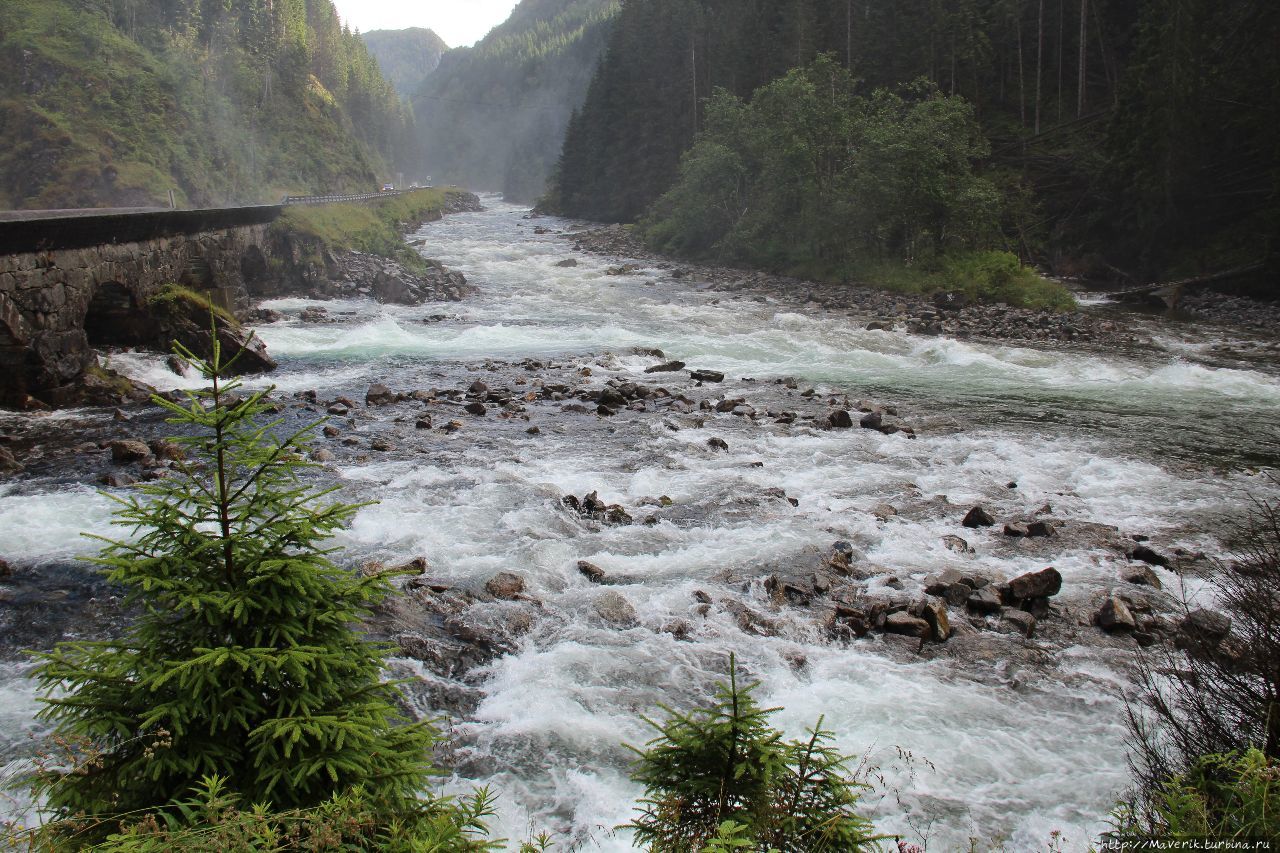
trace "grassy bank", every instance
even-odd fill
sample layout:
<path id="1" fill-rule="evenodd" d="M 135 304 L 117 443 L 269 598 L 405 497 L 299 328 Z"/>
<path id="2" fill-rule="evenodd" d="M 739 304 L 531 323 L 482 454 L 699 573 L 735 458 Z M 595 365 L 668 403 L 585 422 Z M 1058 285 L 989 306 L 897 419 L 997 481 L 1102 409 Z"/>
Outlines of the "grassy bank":
<path id="1" fill-rule="evenodd" d="M 401 223 L 416 223 L 438 218 L 442 215 L 448 198 L 457 190 L 426 188 L 366 203 L 335 204 L 288 207 L 273 228 L 318 244 L 331 251 L 352 250 L 375 254 L 396 260 L 411 270 L 425 270 L 425 263 L 420 256 L 404 243 Z"/>
<path id="2" fill-rule="evenodd" d="M 990 304 L 1001 303 L 1020 308 L 1066 311 L 1076 307 L 1075 299 L 1067 288 L 1059 283 L 1041 277 L 1032 269 L 1021 264 L 1014 254 L 997 251 L 977 251 L 959 254 L 912 266 L 886 261 L 857 264 L 843 271 L 839 278 L 894 292 L 925 295 L 938 292 L 955 292 L 964 294 L 969 302 Z"/>

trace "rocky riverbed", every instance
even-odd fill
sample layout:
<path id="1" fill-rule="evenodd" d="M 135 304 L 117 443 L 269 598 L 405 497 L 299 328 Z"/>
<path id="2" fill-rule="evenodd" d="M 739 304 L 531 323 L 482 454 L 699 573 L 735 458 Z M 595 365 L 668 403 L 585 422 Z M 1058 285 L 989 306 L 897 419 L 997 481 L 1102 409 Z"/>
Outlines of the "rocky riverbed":
<path id="1" fill-rule="evenodd" d="M 413 707 L 452 718 L 451 785 L 490 781 L 503 792 L 500 825 L 516 838 L 530 822 L 559 830 L 578 850 L 627 850 L 627 838 L 608 829 L 626 820 L 635 794 L 620 744 L 648 738 L 638 714 L 703 700 L 731 650 L 762 685 L 762 702 L 786 707 L 779 721 L 797 734 L 822 712 L 848 752 L 872 751 L 892 794 L 870 803 L 886 829 L 946 850 L 1002 835 L 1018 850 L 1039 846 L 1057 828 L 1083 847 L 1124 783 L 1122 690 L 1139 649 L 1223 640 L 1222 621 L 1189 612 L 1214 608 L 1201 579 L 1209 559 L 1229 552 L 1218 533 L 1275 485 L 1262 472 L 1275 464 L 1280 380 L 1257 366 L 1218 366 L 1217 340 L 1174 336 L 1158 321 L 1081 312 L 1080 329 L 1110 321 L 1118 344 L 916 333 L 902 314 L 871 309 L 825 308 L 801 282 L 782 285 L 630 255 L 571 254 L 572 223 L 523 220 L 524 211 L 494 203 L 491 211 L 448 218 L 413 235 L 478 289 L 460 299 L 393 305 L 358 292 L 321 300 L 292 296 L 265 303 L 257 331 L 281 366 L 248 387 L 271 385 L 283 429 L 326 418 L 311 452 L 316 482 L 340 484 L 344 499 L 373 500 L 336 543 L 354 571 L 406 566 L 412 571 L 369 628 L 400 648 L 394 671 L 410 679 Z M 7 558 L 0 636 L 8 650 L 113 631 L 124 620 L 107 586 L 71 558 L 93 551 L 77 532 L 108 533 L 111 503 L 97 491 L 172 474 L 166 424 L 153 406 L 0 417 L 0 430 L 26 470 L 0 483 L 0 557 Z M 111 366 L 162 389 L 196 384 L 146 353 L 114 353 Z M 16 720 L 28 701 L 15 679 L 0 687 Z"/>

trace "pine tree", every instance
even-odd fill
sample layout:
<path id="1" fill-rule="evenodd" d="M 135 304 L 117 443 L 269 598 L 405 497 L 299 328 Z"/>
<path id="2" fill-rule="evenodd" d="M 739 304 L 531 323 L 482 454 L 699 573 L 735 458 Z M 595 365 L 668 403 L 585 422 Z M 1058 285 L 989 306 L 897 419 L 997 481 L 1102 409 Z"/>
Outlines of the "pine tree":
<path id="1" fill-rule="evenodd" d="M 631 747 L 639 756 L 632 778 L 647 788 L 638 816 L 632 823 L 636 844 L 654 853 L 683 853 L 706 850 L 839 851 L 846 853 L 875 849 L 870 822 L 855 812 L 862 784 L 852 778 L 846 766 L 847 758 L 829 745 L 833 733 L 823 729 L 821 718 L 806 740 L 788 741 L 767 720 L 779 708 L 763 709 L 751 694 L 758 684 L 738 685 L 735 658 L 730 657 L 730 682 L 718 684 L 714 704 L 682 714 L 665 707 L 669 719 L 662 723 L 645 720 L 661 733 L 642 750 Z"/>
<path id="2" fill-rule="evenodd" d="M 131 538 L 107 542 L 96 561 L 123 590 L 137 617 L 120 639 L 64 643 L 42 657 L 35 674 L 47 694 L 41 716 L 54 725 L 55 740 L 83 744 L 80 762 L 39 775 L 36 784 L 55 816 L 101 818 L 173 807 L 211 778 L 242 802 L 276 809 L 311 808 L 347 791 L 359 790 L 363 801 L 398 817 L 419 809 L 436 732 L 428 723 L 409 722 L 396 707 L 397 689 L 381 680 L 386 650 L 353 628 L 390 589 L 387 577 L 364 577 L 336 566 L 324 539 L 350 519 L 358 506 L 326 500 L 332 489 L 317 489 L 304 481 L 300 452 L 312 428 L 277 438 L 283 422 L 266 420 L 266 390 L 238 399 L 236 384 L 224 381 L 236 358 L 224 360 L 216 344 L 209 362 L 179 349 L 211 384 L 178 402 L 155 398 L 185 435 L 175 439 L 189 455 L 173 476 L 139 488 L 140 494 L 121 499 L 115 523 L 129 529 Z"/>

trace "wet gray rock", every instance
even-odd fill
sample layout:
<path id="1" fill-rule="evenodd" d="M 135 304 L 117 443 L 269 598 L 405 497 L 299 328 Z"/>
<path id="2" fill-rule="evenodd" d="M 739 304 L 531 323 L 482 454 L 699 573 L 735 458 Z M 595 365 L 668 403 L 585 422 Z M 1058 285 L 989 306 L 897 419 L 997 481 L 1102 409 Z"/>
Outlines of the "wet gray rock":
<path id="1" fill-rule="evenodd" d="M 973 549 L 966 540 L 961 537 L 951 534 L 942 536 L 942 542 L 947 549 L 954 552 L 962 554 L 971 554 L 975 553 Z"/>
<path id="2" fill-rule="evenodd" d="M 1001 597 L 993 587 L 989 585 L 980 589 L 974 590 L 969 596 L 966 601 L 967 606 L 972 610 L 980 614 L 988 614 L 997 613 L 1002 610 L 1003 604 Z"/>
<path id="3" fill-rule="evenodd" d="M 932 636 L 933 630 L 928 621 L 904 611 L 887 614 L 884 621 L 883 628 L 886 633 L 926 639 Z"/>
<path id="4" fill-rule="evenodd" d="M 1225 614 L 1205 609 L 1197 609 L 1189 612 L 1178 624 L 1175 643 L 1177 647 L 1195 655 L 1203 655 L 1215 652 L 1229 635 L 1232 624 L 1231 618 Z"/>
<path id="5" fill-rule="evenodd" d="M 884 425 L 882 412 L 877 411 L 873 411 L 862 416 L 859 421 L 860 428 L 877 430 L 881 429 Z"/>
<path id="6" fill-rule="evenodd" d="M 646 368 L 644 372 L 647 374 L 666 372 L 676 372 L 685 369 L 685 363 L 677 360 L 664 363 Z"/>
<path id="7" fill-rule="evenodd" d="M 24 467 L 17 459 L 8 448 L 0 445 L 0 473 L 9 474 L 19 473 L 24 470 Z"/>
<path id="8" fill-rule="evenodd" d="M 1037 623 L 1036 617 L 1032 614 L 1022 610 L 1014 609 L 1007 609 L 1001 613 L 1001 628 L 1017 633 L 1029 639 L 1033 637 Z"/>
<path id="9" fill-rule="evenodd" d="M 379 383 L 374 383 L 368 388 L 365 398 L 367 406 L 378 406 L 391 404 L 397 402 L 397 395 L 393 392 L 386 385 Z"/>
<path id="10" fill-rule="evenodd" d="M 921 610 L 921 615 L 930 626 L 931 632 L 930 638 L 936 642 L 944 642 L 949 638 L 951 629 L 948 615 L 947 604 L 943 599 L 933 596 L 927 596 Z"/>
<path id="11" fill-rule="evenodd" d="M 707 440 L 707 446 L 715 450 L 719 450 L 728 451 L 728 444 L 722 439 L 718 437 L 713 437 Z"/>
<path id="12" fill-rule="evenodd" d="M 1015 601 L 1023 601 L 1033 599 L 1047 598 L 1057 594 L 1061 590 L 1062 582 L 1062 576 L 1055 568 L 1049 567 L 1039 571 L 1025 574 L 1011 580 L 1006 587 L 1011 599 Z"/>
<path id="13" fill-rule="evenodd" d="M 1152 568 L 1145 565 L 1130 565 L 1120 568 L 1120 578 L 1127 583 L 1150 587 L 1157 590 L 1162 589 L 1162 583 Z"/>
<path id="14" fill-rule="evenodd" d="M 795 575 L 787 576 L 780 576 L 775 574 L 767 577 L 764 583 L 765 589 L 769 592 L 775 603 L 804 606 L 810 604 L 817 594 L 812 578 Z"/>
<path id="15" fill-rule="evenodd" d="M 1019 522 L 1011 522 L 1005 524 L 1003 531 L 1005 536 L 1013 538 L 1022 538 L 1030 535 L 1027 524 Z"/>
<path id="16" fill-rule="evenodd" d="M 127 439 L 111 441 L 110 446 L 113 461 L 117 464 L 129 464 L 135 462 L 140 462 L 151 458 L 152 454 L 151 450 L 145 442 L 138 440 Z"/>
<path id="17" fill-rule="evenodd" d="M 691 370 L 689 372 L 692 379 L 700 382 L 719 383 L 724 381 L 725 376 L 722 372 L 707 370 Z"/>
<path id="18" fill-rule="evenodd" d="M 514 599 L 525 591 L 525 582 L 521 576 L 508 572 L 500 572 L 486 581 L 485 590 L 495 598 L 506 600 Z"/>
<path id="19" fill-rule="evenodd" d="M 466 412 L 475 416 L 484 416 L 488 410 L 484 403 L 478 401 L 474 401 L 467 404 L 463 407 Z"/>
<path id="20" fill-rule="evenodd" d="M 974 506 L 967 512 L 962 521 L 962 525 L 967 528 L 991 527 L 996 522 L 989 512 L 982 506 Z"/>
<path id="21" fill-rule="evenodd" d="M 852 428 L 853 422 L 851 415 L 847 410 L 840 409 L 830 413 L 827 418 L 828 424 L 833 428 L 841 429 L 848 428 Z"/>
<path id="22" fill-rule="evenodd" d="M 573 268 L 579 266 L 578 260 L 573 258 L 562 260 L 556 263 L 555 266 L 561 268 Z"/>
<path id="23" fill-rule="evenodd" d="M 1050 537 L 1056 535 L 1056 527 L 1054 523 L 1048 520 L 1043 519 L 1030 522 L 1027 526 L 1027 537 Z"/>
<path id="24" fill-rule="evenodd" d="M 1138 544 L 1129 554 L 1130 559 L 1147 563 L 1153 565 L 1167 568 L 1170 564 L 1169 558 L 1157 552 L 1148 546 L 1143 544 Z"/>
<path id="25" fill-rule="evenodd" d="M 635 627 L 638 623 L 638 619 L 635 609 L 625 596 L 614 590 L 609 590 L 598 596 L 593 603 L 593 609 L 598 616 L 608 624 L 616 628 L 628 628 Z"/>
<path id="26" fill-rule="evenodd" d="M 605 571 L 598 566 L 586 560 L 579 560 L 577 563 L 577 570 L 581 574 L 588 580 L 593 583 L 604 583 L 606 576 Z"/>
<path id="27" fill-rule="evenodd" d="M 1108 633 L 1117 633 L 1133 631 L 1136 627 L 1136 621 L 1128 606 L 1119 596 L 1109 594 L 1095 615 L 1094 622 L 1102 629 Z"/>

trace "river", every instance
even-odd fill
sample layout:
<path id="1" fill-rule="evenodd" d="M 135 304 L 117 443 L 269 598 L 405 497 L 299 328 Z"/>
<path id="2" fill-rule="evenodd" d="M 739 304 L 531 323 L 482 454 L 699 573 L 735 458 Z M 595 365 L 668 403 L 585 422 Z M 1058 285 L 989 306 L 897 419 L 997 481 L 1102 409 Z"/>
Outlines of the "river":
<path id="1" fill-rule="evenodd" d="M 1125 781 L 1123 696 L 1136 646 L 1085 626 L 1044 654 L 1003 659 L 944 654 L 916 656 L 878 638 L 834 643 L 806 610 L 772 607 L 760 579 L 780 567 L 811 565 L 839 539 L 854 544 L 861 560 L 908 580 L 953 565 L 1012 576 L 1053 564 L 1064 576 L 1063 602 L 1080 607 L 1114 579 L 1122 558 L 1086 537 L 1024 547 L 958 524 L 968 507 L 982 502 L 1000 518 L 1024 517 L 1047 503 L 1066 524 L 1095 522 L 1149 537 L 1162 549 L 1221 554 L 1223 522 L 1279 490 L 1265 472 L 1280 459 L 1280 377 L 1264 364 L 1222 364 L 1209 356 L 1226 333 L 1143 320 L 1158 346 L 1130 354 L 1071 352 L 865 330 L 865 321 L 712 289 L 645 264 L 631 275 L 606 274 L 620 259 L 579 254 L 557 233 L 535 234 L 524 210 L 488 198 L 485 212 L 450 216 L 419 231 L 425 253 L 464 273 L 480 293 L 461 303 L 399 308 L 361 301 L 322 303 L 337 323 L 302 323 L 300 298 L 267 303 L 287 317 L 257 330 L 282 365 L 268 380 L 286 394 L 314 388 L 322 400 L 344 394 L 360 400 L 371 381 L 397 389 L 464 388 L 475 379 L 521 388 L 524 359 L 538 359 L 562 381 L 592 386 L 618 378 L 700 395 L 742 396 L 759 410 L 804 404 L 800 391 L 893 403 L 919 437 L 779 424 L 724 414 L 675 415 L 624 410 L 612 418 L 562 411 L 560 403 L 529 402 L 526 420 L 436 413 L 436 426 L 457 415 L 463 429 L 417 435 L 409 406 L 341 424 L 347 436 L 389 435 L 392 452 L 340 452 L 333 469 L 347 497 L 374 500 L 337 541 L 351 560 L 428 558 L 433 578 L 468 583 L 504 570 L 521 575 L 541 608 L 514 651 L 459 679 L 468 713 L 450 722 L 452 789 L 484 781 L 500 792 L 498 830 L 512 839 L 546 827 L 581 851 L 631 850 L 624 824 L 641 789 L 627 779 L 625 743 L 642 744 L 652 735 L 639 716 L 705 699 L 734 652 L 781 726 L 797 737 L 821 715 L 845 751 L 866 757 L 880 782 L 867 801 L 881 829 L 944 851 L 1005 842 L 1010 850 L 1042 849 L 1057 830 L 1072 851 L 1096 836 Z M 57 565 L 60 579 L 75 575 L 68 558 L 93 551 L 78 532 L 110 533 L 110 502 L 94 488 L 40 472 L 0 487 L 0 554 L 19 566 Z M 9 648 L 0 669 L 0 746 L 10 758 L 24 753 L 36 703 L 19 657 Z M 650 525 L 603 526 L 572 517 L 559 497 L 593 491 L 643 518 L 648 497 L 668 496 L 673 506 Z M 582 558 L 601 566 L 638 614 L 633 628 L 608 624 L 594 608 L 602 591 L 573 568 Z M 644 374 L 656 361 L 637 346 L 728 376 L 723 386 L 694 388 L 686 374 Z M 176 384 L 157 357 L 124 353 L 111 363 L 161 388 Z M 437 711 L 440 677 L 405 658 L 397 670 L 423 678 L 413 700 L 425 712 Z M 1167 590 L 1208 602 L 1213 591 L 1160 569 Z M 103 430 L 110 422 L 102 413 L 73 411 L 47 420 Z M 729 599 L 768 617 L 768 629 L 745 628 Z M 963 534 L 977 553 L 949 551 L 941 538 Z M 871 511 L 884 502 L 899 512 L 882 520 Z M 701 616 L 697 591 L 718 602 Z M 725 439 L 727 452 L 707 447 L 710 437 Z M 572 224 L 541 218 L 553 232 Z"/>

